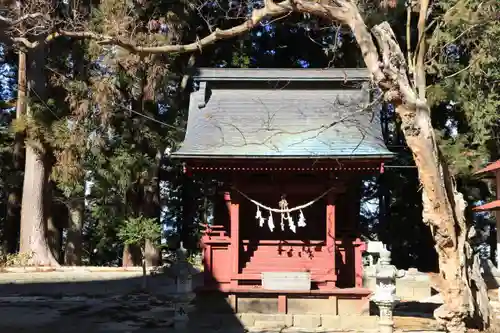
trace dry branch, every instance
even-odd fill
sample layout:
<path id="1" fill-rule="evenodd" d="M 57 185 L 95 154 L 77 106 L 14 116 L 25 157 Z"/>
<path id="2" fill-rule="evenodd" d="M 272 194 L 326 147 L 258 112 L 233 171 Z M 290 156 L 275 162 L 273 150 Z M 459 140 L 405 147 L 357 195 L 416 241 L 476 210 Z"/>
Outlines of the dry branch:
<path id="1" fill-rule="evenodd" d="M 31 13 L 33 14 L 28 14 L 24 15 L 21 17 L 16 19 L 12 19 L 5 16 L 0 15 L 0 22 L 12 26 L 20 24 L 25 21 L 31 19 L 35 19 L 43 17 L 47 18 L 46 17 L 46 15 L 42 13 Z"/>

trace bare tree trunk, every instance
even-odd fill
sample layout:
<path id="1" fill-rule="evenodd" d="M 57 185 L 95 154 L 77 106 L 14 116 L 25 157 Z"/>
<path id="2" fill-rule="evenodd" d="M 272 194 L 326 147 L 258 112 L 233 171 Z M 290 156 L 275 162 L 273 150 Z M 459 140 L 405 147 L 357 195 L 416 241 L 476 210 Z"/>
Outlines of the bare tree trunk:
<path id="1" fill-rule="evenodd" d="M 456 212 L 459 219 L 465 224 L 464 210 L 466 203 L 454 188 L 446 188 L 443 169 L 438 154 L 429 112 L 425 110 L 409 110 L 403 106 L 397 106 L 397 112 L 402 121 L 402 129 L 408 145 L 414 154 L 414 159 L 418 169 L 420 180 L 423 186 L 423 212 L 424 223 L 429 225 L 436 243 L 435 247 L 438 254 L 439 261 L 440 275 L 443 282 L 441 293 L 445 302 L 444 306 L 436 310 L 436 316 L 446 327 L 448 331 L 465 332 L 465 319 L 468 314 L 466 306 L 468 301 L 466 294 L 467 286 L 463 280 L 464 242 L 467 231 L 455 226 L 455 213 L 452 207 L 452 203 L 459 206 Z"/>
<path id="2" fill-rule="evenodd" d="M 75 200 L 70 203 L 69 208 L 69 226 L 67 230 L 67 241 L 65 249 L 65 265 L 73 266 L 77 266 L 81 265 L 82 247 L 82 236 L 84 213 L 84 204 L 83 200 Z"/>

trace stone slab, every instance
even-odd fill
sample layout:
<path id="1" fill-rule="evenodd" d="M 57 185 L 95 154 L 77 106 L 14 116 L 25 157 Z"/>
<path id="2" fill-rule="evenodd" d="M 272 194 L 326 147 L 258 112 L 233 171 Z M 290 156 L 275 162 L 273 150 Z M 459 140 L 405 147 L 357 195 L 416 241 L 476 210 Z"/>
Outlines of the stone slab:
<path id="1" fill-rule="evenodd" d="M 305 329 L 315 329 L 321 326 L 321 316 L 319 315 L 313 315 L 304 314 L 300 315 L 294 315 L 293 318 L 293 326 Z"/>

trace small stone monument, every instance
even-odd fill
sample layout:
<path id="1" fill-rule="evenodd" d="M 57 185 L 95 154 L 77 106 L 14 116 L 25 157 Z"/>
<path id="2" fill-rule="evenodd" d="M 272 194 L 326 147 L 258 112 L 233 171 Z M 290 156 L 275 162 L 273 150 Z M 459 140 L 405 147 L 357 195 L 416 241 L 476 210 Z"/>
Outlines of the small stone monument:
<path id="1" fill-rule="evenodd" d="M 379 333 L 392 333 L 394 329 L 393 310 L 399 300 L 396 294 L 396 279 L 404 276 L 404 272 L 399 272 L 394 265 L 391 265 L 391 254 L 385 247 L 380 253 L 380 258 L 376 268 L 375 276 L 376 280 L 376 288 L 371 300 L 378 306 L 380 319 L 379 322 Z"/>
<path id="2" fill-rule="evenodd" d="M 187 250 L 183 246 L 183 242 L 181 242 L 179 247 L 176 252 L 176 262 L 173 266 L 173 270 L 175 279 L 177 293 L 188 293 L 192 292 L 192 272 L 193 268 L 187 260 Z"/>
<path id="3" fill-rule="evenodd" d="M 176 261 L 172 266 L 173 276 L 175 280 L 176 292 L 175 306 L 174 325 L 175 329 L 179 331 L 183 331 L 187 329 L 187 325 L 189 320 L 188 314 L 194 306 L 191 303 L 195 296 L 192 285 L 192 277 L 194 269 L 187 260 L 187 251 L 183 246 L 182 241 L 179 248 L 176 252 Z"/>

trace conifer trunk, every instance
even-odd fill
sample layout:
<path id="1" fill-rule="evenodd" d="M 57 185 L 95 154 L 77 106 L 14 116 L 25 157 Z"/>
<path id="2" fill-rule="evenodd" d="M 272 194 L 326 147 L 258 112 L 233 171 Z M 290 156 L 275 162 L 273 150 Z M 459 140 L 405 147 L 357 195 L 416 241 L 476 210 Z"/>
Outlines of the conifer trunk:
<path id="1" fill-rule="evenodd" d="M 47 228 L 45 198 L 50 175 L 51 165 L 42 144 L 33 139 L 28 136 L 26 147 L 25 168 L 22 200 L 21 217 L 20 252 L 32 256 L 30 264 L 34 265 L 53 266 L 60 266 L 50 249 L 47 239 Z M 45 95 L 45 77 L 44 73 L 45 59 L 45 49 L 42 47 L 28 53 L 29 67 L 27 70 L 27 77 L 30 84 L 30 91 L 34 92 L 33 99 L 42 99 Z M 26 114 L 27 118 L 31 116 L 30 107 L 27 105 Z"/>
<path id="2" fill-rule="evenodd" d="M 138 246 L 125 244 L 123 250 L 122 267 L 138 267 L 142 265 L 142 257 L 141 250 Z"/>
<path id="3" fill-rule="evenodd" d="M 10 190 L 8 195 L 7 206 L 6 224 L 4 231 L 4 252 L 14 254 L 17 250 L 20 215 L 21 208 L 22 184 L 17 184 L 17 178 L 10 181 Z M 26 101 L 26 52 L 21 48 L 18 52 L 18 80 L 16 110 L 16 118 L 21 119 L 25 113 Z M 24 155 L 24 133 L 16 132 L 14 137 L 13 158 L 13 167 L 16 174 L 21 172 L 24 167 L 23 163 Z"/>
<path id="4" fill-rule="evenodd" d="M 55 184 L 49 180 L 45 188 L 44 199 L 45 207 L 44 209 L 47 228 L 46 237 L 51 252 L 57 261 L 61 264 L 63 259 L 62 252 L 62 232 L 64 221 L 62 220 L 67 219 L 67 212 L 61 210 L 61 205 L 53 202 Z M 50 166 L 48 166 L 49 170 L 46 171 L 50 176 L 51 170 Z"/>
<path id="5" fill-rule="evenodd" d="M 85 203 L 84 199 L 81 198 L 85 196 L 84 189 L 81 193 L 78 191 L 73 191 L 66 200 L 69 200 L 68 211 L 68 215 L 67 236 L 64 255 L 65 265 L 72 266 L 77 266 L 81 265 L 83 243 L 83 239 L 82 235 L 84 219 Z M 84 45 L 83 41 L 73 41 L 72 48 L 72 56 L 74 60 L 73 67 L 73 72 L 76 80 L 88 83 L 88 71 L 87 73 L 88 62 L 84 55 L 85 55 Z M 74 114 L 78 114 L 80 105 L 77 104 L 75 110 L 71 110 Z M 79 181 L 80 183 L 85 184 L 84 175 Z"/>
<path id="6" fill-rule="evenodd" d="M 158 151 L 155 160 L 156 162 L 155 167 L 152 172 L 153 176 L 150 182 L 150 184 L 145 186 L 143 195 L 144 201 L 144 214 L 149 217 L 156 218 L 159 224 L 161 223 L 160 217 L 161 213 L 160 202 L 160 170 L 162 155 L 160 151 Z M 146 240 L 145 249 L 145 257 L 148 267 L 153 267 L 161 265 L 161 251 L 157 244 L 155 244 L 149 240 Z"/>
<path id="7" fill-rule="evenodd" d="M 47 230 L 44 207 L 44 202 L 45 188 L 48 183 L 48 170 L 45 156 L 34 148 L 31 144 L 26 144 L 26 157 L 25 172 L 22 201 L 21 218 L 20 252 L 32 256 L 30 262 L 32 265 L 47 266 L 60 266 L 50 249 L 47 239 Z"/>
<path id="8" fill-rule="evenodd" d="M 161 263 L 161 254 L 159 248 L 153 243 L 149 240 L 146 240 L 144 255 L 145 253 L 145 260 L 148 267 L 155 267 L 160 265 Z"/>
<path id="9" fill-rule="evenodd" d="M 84 209 L 84 204 L 83 200 L 74 200 L 69 205 L 69 225 L 67 231 L 67 240 L 65 250 L 65 265 L 72 266 L 77 266 L 81 265 L 82 247 L 82 233 L 83 229 Z"/>

